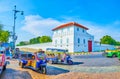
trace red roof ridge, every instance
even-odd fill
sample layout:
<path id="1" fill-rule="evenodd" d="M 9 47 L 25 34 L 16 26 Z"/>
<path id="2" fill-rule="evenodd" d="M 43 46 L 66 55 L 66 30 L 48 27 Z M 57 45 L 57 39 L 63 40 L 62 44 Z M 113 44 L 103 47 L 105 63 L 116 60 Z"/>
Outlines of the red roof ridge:
<path id="1" fill-rule="evenodd" d="M 84 28 L 84 29 L 88 30 L 88 28 L 82 25 L 75 22 L 69 22 L 58 26 L 53 29 L 52 30 L 52 31 L 60 29 L 66 27 L 74 25 L 80 27 L 80 28 Z"/>

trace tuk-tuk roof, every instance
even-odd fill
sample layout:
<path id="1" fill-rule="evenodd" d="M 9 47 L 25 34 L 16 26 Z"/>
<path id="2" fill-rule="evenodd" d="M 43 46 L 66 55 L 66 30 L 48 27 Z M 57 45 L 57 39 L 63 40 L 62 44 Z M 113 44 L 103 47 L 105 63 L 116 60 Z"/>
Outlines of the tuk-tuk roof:
<path id="1" fill-rule="evenodd" d="M 68 52 L 68 50 L 66 49 L 62 49 L 52 48 L 48 48 L 45 50 L 50 51 L 61 52 Z"/>

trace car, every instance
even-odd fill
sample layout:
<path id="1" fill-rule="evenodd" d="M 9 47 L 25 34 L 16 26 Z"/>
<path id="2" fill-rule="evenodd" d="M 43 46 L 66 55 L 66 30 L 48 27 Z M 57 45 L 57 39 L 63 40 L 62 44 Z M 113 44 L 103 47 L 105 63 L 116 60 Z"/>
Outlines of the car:
<path id="1" fill-rule="evenodd" d="M 46 56 L 44 52 L 45 51 L 41 51 L 33 53 L 29 52 L 25 52 L 20 54 L 19 61 L 19 66 L 22 68 L 27 67 L 34 70 L 39 72 L 43 74 L 46 74 L 47 72 L 47 68 L 46 67 L 47 65 Z"/>

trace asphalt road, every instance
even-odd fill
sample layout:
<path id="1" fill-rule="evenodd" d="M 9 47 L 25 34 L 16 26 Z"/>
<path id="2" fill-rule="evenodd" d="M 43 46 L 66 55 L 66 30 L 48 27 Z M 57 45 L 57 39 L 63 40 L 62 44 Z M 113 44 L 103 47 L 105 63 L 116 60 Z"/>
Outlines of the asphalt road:
<path id="1" fill-rule="evenodd" d="M 56 75 L 69 72 L 88 72 L 92 73 L 91 72 L 95 73 L 99 72 L 97 73 L 102 72 L 120 72 L 120 61 L 116 58 L 107 58 L 103 56 L 102 57 L 102 53 L 92 53 L 94 54 L 86 55 L 76 55 L 72 56 L 72 58 L 74 62 L 74 64 L 73 65 L 59 64 L 48 64 L 47 69 L 47 75 L 44 75 L 31 70 L 32 69 L 21 69 L 18 65 L 18 61 L 16 60 L 10 60 L 10 64 L 8 64 L 7 69 L 1 74 L 0 79 L 32 79 L 33 76 L 36 79 L 45 79 L 45 78 L 47 79 L 47 76 L 54 75 Z"/>
<path id="2" fill-rule="evenodd" d="M 19 67 L 17 63 L 17 60 L 10 60 L 8 65 L 7 66 L 6 70 L 4 71 L 3 72 L 0 76 L 0 79 L 32 79 L 30 74 L 26 71 L 23 71 L 19 70 Z"/>
<path id="3" fill-rule="evenodd" d="M 59 64 L 52 64 L 52 66 L 53 66 L 64 69 L 69 70 L 71 72 L 91 72 L 95 73 L 99 72 L 97 73 L 102 72 L 116 72 L 116 71 L 120 72 L 120 61 L 116 58 L 109 58 L 102 56 L 102 52 L 100 53 L 96 53 L 98 52 L 87 55 L 75 55 L 71 56 L 73 60 L 74 64 L 73 65 Z"/>
<path id="4" fill-rule="evenodd" d="M 69 72 L 69 70 L 64 69 L 52 66 L 48 65 L 50 66 L 47 66 L 47 74 L 45 75 L 39 73 L 35 71 L 28 68 L 23 68 L 23 69 L 18 66 L 18 61 L 14 59 L 10 60 L 9 59 L 9 64 L 7 66 L 6 70 L 4 71 L 3 72 L 0 76 L 0 79 L 32 79 L 33 76 L 34 78 L 35 79 L 47 79 L 47 75 L 56 75 Z"/>
<path id="5" fill-rule="evenodd" d="M 111 66 L 120 66 L 120 61 L 116 58 L 108 58 L 104 56 L 102 56 L 102 52 L 100 53 L 95 54 L 97 53 L 95 53 L 87 55 L 86 55 L 72 56 L 74 63 L 75 64 L 80 64 L 80 66 L 89 67 L 103 67 L 108 66 L 106 67 Z"/>

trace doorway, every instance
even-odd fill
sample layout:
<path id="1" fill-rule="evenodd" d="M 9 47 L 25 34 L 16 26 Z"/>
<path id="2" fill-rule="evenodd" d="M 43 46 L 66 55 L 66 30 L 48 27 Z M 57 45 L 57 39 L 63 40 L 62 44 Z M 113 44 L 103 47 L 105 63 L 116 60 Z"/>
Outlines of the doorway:
<path id="1" fill-rule="evenodd" d="M 88 40 L 88 52 L 92 52 L 92 41 L 90 40 Z"/>

